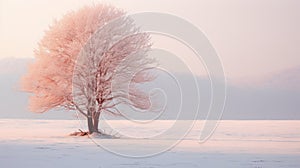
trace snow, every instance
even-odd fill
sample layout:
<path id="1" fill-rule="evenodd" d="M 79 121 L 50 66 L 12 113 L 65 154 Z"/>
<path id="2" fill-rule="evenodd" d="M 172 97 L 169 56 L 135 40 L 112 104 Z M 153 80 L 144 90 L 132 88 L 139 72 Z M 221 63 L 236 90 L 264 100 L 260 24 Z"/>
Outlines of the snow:
<path id="1" fill-rule="evenodd" d="M 300 121 L 277 120 L 271 121 L 221 121 L 213 136 L 207 141 L 203 143 L 198 143 L 198 139 L 203 121 L 197 121 L 193 128 L 182 141 L 178 141 L 177 132 L 171 132 L 167 137 L 154 139 L 144 138 L 150 135 L 154 135 L 167 128 L 175 122 L 173 121 L 156 121 L 156 126 L 147 127 L 146 124 L 133 124 L 127 121 L 109 121 L 110 125 L 120 132 L 128 135 L 145 137 L 141 139 L 135 139 L 123 136 L 119 139 L 109 139 L 93 137 L 72 137 L 67 135 L 83 127 L 85 123 L 74 120 L 32 120 L 0 119 L 0 167 L 67 167 L 128 168 L 146 168 L 171 167 L 179 168 L 184 167 L 188 168 L 199 167 L 292 167 L 300 167 L 300 136 L 299 132 L 300 128 Z M 110 150 L 119 149 L 123 154 L 132 155 L 136 155 L 154 152 L 175 142 L 179 142 L 176 146 L 168 150 L 153 156 L 140 158 L 135 158 L 117 155 Z M 108 125 L 100 123 L 102 127 L 105 131 L 110 132 Z M 109 150 L 103 148 L 101 145 L 109 148 Z M 186 123 L 192 121 L 180 121 Z"/>

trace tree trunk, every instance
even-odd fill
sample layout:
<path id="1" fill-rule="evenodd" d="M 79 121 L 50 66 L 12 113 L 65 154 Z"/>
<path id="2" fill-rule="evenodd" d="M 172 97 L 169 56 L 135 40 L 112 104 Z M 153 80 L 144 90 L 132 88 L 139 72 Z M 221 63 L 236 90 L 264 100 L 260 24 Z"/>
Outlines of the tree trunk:
<path id="1" fill-rule="evenodd" d="M 94 132 L 100 132 L 98 131 L 99 121 L 100 113 L 96 113 L 96 114 L 87 118 L 88 126 L 89 133 L 92 134 Z"/>
<path id="2" fill-rule="evenodd" d="M 87 120 L 88 124 L 88 128 L 89 134 L 93 134 L 91 133 L 95 132 L 93 121 L 93 118 L 90 116 L 88 116 Z"/>
<path id="3" fill-rule="evenodd" d="M 95 113 L 93 120 L 94 126 L 94 130 L 98 132 L 100 131 L 98 131 L 99 121 L 100 113 Z"/>
<path id="4" fill-rule="evenodd" d="M 93 101 L 89 99 L 88 102 L 88 109 L 87 113 L 88 117 L 87 118 L 88 126 L 89 134 L 92 134 L 94 132 L 98 132 L 98 129 L 95 129 L 94 123 L 95 113 L 95 107 L 94 109 L 95 104 L 94 101 Z"/>

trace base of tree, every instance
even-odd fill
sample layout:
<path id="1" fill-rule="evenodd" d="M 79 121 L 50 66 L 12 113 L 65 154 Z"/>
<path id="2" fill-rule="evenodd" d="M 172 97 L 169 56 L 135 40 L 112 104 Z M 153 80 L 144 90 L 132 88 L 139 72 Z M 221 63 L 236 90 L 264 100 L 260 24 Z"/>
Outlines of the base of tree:
<path id="1" fill-rule="evenodd" d="M 89 132 L 86 132 L 79 129 L 79 132 L 77 132 L 77 131 L 70 134 L 68 135 L 73 136 L 86 136 L 90 135 Z"/>
<path id="2" fill-rule="evenodd" d="M 115 135 L 111 135 L 100 132 L 93 132 L 91 135 L 90 133 L 86 131 L 82 131 L 80 128 L 78 132 L 77 131 L 70 134 L 70 136 L 89 136 L 93 138 L 109 139 L 118 139 L 121 138 Z"/>

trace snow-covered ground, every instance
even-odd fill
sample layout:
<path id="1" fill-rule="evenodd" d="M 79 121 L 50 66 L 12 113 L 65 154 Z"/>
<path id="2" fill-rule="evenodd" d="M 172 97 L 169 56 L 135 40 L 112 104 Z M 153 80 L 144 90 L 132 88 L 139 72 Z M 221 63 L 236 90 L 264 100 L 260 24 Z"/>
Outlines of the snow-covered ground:
<path id="1" fill-rule="evenodd" d="M 211 138 L 207 141 L 203 143 L 198 143 L 198 138 L 204 121 L 197 121 L 193 128 L 185 138 L 174 147 L 151 157 L 135 158 L 128 157 L 130 156 L 160 151 L 160 149 L 171 144 L 178 142 L 177 131 L 170 132 L 166 137 L 148 140 L 148 138 L 136 139 L 125 137 L 118 139 L 106 139 L 82 137 L 72 137 L 67 135 L 78 130 L 78 128 L 84 127 L 84 122 L 80 124 L 78 120 L 28 120 L 0 119 L 0 167 L 52 167 L 83 167 L 112 168 L 142 168 L 175 167 L 175 168 L 212 167 L 300 167 L 300 121 L 221 121 L 217 129 Z M 136 125 L 129 122 L 116 120 L 109 122 L 114 129 L 131 136 L 144 137 L 161 133 L 161 131 L 167 129 L 175 121 L 156 121 L 155 125 L 143 124 Z M 100 124 L 105 131 L 110 132 L 111 130 L 103 123 Z M 116 150 L 127 157 L 113 154 L 112 150 Z M 180 121 L 187 123 L 192 121 Z"/>

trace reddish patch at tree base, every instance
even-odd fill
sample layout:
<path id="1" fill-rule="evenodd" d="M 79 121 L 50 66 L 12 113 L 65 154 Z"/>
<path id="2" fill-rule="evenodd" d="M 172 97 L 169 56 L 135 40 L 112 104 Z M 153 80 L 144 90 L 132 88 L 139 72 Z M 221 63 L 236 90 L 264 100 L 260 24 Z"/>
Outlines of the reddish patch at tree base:
<path id="1" fill-rule="evenodd" d="M 90 135 L 90 133 L 85 131 L 83 131 L 80 129 L 79 128 L 79 132 L 74 132 L 68 135 L 71 136 L 86 136 Z"/>

